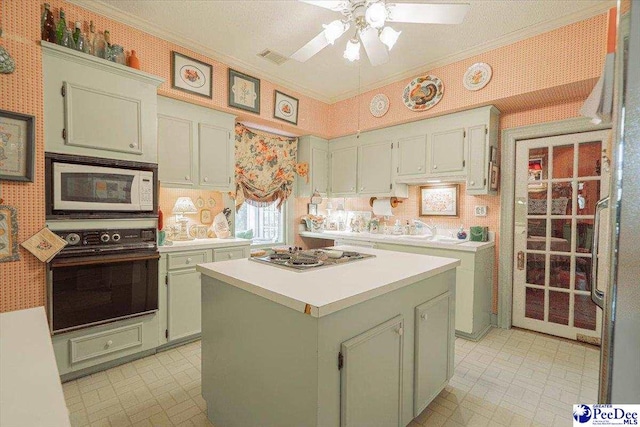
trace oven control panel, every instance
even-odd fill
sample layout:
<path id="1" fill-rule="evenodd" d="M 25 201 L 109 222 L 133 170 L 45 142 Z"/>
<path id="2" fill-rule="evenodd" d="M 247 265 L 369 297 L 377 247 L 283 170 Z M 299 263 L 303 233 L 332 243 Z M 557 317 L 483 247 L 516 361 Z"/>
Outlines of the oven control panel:
<path id="1" fill-rule="evenodd" d="M 56 231 L 54 232 L 68 243 L 65 249 L 111 246 L 142 246 L 155 245 L 156 241 L 156 230 L 152 228 L 147 229 L 108 229 L 86 230 L 76 230 Z"/>

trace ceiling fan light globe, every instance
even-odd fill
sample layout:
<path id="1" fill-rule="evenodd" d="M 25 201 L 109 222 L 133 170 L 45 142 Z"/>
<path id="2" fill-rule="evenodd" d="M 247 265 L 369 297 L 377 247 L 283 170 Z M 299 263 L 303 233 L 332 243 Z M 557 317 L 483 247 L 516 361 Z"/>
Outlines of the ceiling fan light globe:
<path id="1" fill-rule="evenodd" d="M 344 52 L 343 57 L 351 62 L 355 61 L 360 59 L 360 41 L 351 39 L 347 44 Z"/>
<path id="2" fill-rule="evenodd" d="M 392 28 L 387 26 L 383 28 L 379 36 L 381 42 L 386 45 L 389 51 L 393 48 L 399 37 L 402 31 L 397 31 Z"/>
<path id="3" fill-rule="evenodd" d="M 387 16 L 387 11 L 386 6 L 383 1 L 379 1 L 369 5 L 365 13 L 365 19 L 368 24 L 372 27 L 378 29 L 383 27 L 385 23 Z"/>
<path id="4" fill-rule="evenodd" d="M 336 40 L 346 31 L 346 24 L 339 20 L 335 20 L 328 24 L 323 24 L 324 32 L 326 38 L 329 44 L 333 45 Z"/>

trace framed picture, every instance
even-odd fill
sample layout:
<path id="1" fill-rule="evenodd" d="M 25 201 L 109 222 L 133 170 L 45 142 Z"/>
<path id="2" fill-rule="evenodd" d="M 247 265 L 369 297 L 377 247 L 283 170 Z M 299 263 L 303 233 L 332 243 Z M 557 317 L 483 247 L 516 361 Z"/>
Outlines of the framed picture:
<path id="1" fill-rule="evenodd" d="M 202 209 L 200 212 L 200 222 L 203 224 L 211 224 L 213 221 L 211 210 L 207 209 Z"/>
<path id="2" fill-rule="evenodd" d="M 420 186 L 419 216 L 445 216 L 458 217 L 459 193 L 459 184 L 452 184 L 446 185 Z"/>
<path id="3" fill-rule="evenodd" d="M 496 163 L 497 163 L 497 151 L 498 151 L 496 146 L 491 146 L 490 161 Z"/>
<path id="4" fill-rule="evenodd" d="M 289 122 L 297 126 L 298 114 L 298 105 L 299 101 L 295 98 L 278 91 L 279 90 L 275 90 L 274 99 L 274 118 Z"/>
<path id="5" fill-rule="evenodd" d="M 212 99 L 212 73 L 213 69 L 212 65 L 207 64 L 174 51 L 172 51 L 172 75 L 171 80 L 172 88 L 200 96 Z"/>
<path id="6" fill-rule="evenodd" d="M 35 138 L 35 120 L 34 116 L 27 115 L 0 110 L 0 180 L 5 180 L 29 182 L 33 182 L 34 170 Z"/>
<path id="7" fill-rule="evenodd" d="M 258 114 L 260 113 L 260 80 L 229 68 L 228 81 L 228 103 L 230 107 L 238 108 Z"/>
<path id="8" fill-rule="evenodd" d="M 308 206 L 308 214 L 311 215 L 317 215 L 317 204 L 309 203 Z"/>
<path id="9" fill-rule="evenodd" d="M 5 205 L 0 205 L 0 262 L 19 261 L 18 242 L 18 231 L 17 210 L 13 207 Z"/>
<path id="10" fill-rule="evenodd" d="M 544 155 L 540 157 L 530 157 L 528 165 L 528 186 L 529 190 L 536 191 L 541 191 L 546 190 L 546 183 L 542 181 L 546 178 L 545 161 Z"/>
<path id="11" fill-rule="evenodd" d="M 499 168 L 497 164 L 493 162 L 490 162 L 490 189 L 492 190 L 496 190 L 498 189 L 499 177 Z"/>

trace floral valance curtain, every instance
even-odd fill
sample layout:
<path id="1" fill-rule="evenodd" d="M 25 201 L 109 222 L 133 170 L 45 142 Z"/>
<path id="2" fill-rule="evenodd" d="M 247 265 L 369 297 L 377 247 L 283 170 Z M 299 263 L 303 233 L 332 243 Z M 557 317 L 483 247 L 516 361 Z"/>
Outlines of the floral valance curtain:
<path id="1" fill-rule="evenodd" d="M 235 156 L 236 164 L 235 168 L 236 190 L 232 196 L 235 200 L 236 210 L 245 202 L 258 207 L 265 206 L 277 201 L 279 208 L 291 193 L 296 173 L 306 178 L 308 170 L 308 164 L 297 164 L 297 138 L 290 138 L 264 133 L 257 133 L 237 122 L 235 129 Z"/>

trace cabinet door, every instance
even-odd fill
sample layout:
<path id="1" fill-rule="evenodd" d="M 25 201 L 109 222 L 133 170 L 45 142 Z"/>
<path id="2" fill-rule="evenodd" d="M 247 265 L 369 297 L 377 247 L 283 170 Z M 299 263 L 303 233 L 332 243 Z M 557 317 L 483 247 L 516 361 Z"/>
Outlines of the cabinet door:
<path id="1" fill-rule="evenodd" d="M 194 186 L 194 179 L 193 125 L 192 121 L 180 118 L 163 115 L 158 115 L 158 173 L 160 182 L 164 184 L 176 184 Z"/>
<path id="2" fill-rule="evenodd" d="M 363 145 L 359 147 L 358 162 L 358 194 L 364 194 L 387 193 L 391 191 L 392 146 L 391 139 L 378 143 Z"/>
<path id="3" fill-rule="evenodd" d="M 377 426 L 382 427 L 396 427 L 401 425 L 402 396 L 403 322 L 402 316 L 398 316 L 341 344 L 343 364 L 341 372 L 341 426 L 346 427 Z"/>
<path id="4" fill-rule="evenodd" d="M 167 295 L 168 299 L 168 339 L 170 341 L 196 334 L 201 333 L 201 290 L 200 273 L 193 268 L 168 273 Z"/>
<path id="5" fill-rule="evenodd" d="M 450 360 L 453 356 L 452 351 L 453 329 L 451 323 L 452 302 L 451 295 L 447 292 L 415 308 L 415 355 L 414 378 L 414 416 L 419 415 L 426 407 L 440 392 L 452 374 Z M 441 351 L 446 347 L 447 352 Z"/>
<path id="6" fill-rule="evenodd" d="M 350 148 L 339 149 L 332 152 L 330 165 L 331 173 L 331 189 L 333 195 L 351 195 L 356 193 L 356 184 L 357 164 L 358 160 L 357 155 L 358 152 L 357 147 L 348 147 Z"/>
<path id="7" fill-rule="evenodd" d="M 486 159 L 487 134 L 485 125 L 479 125 L 469 128 L 468 145 L 469 155 L 467 173 L 467 191 L 472 190 L 481 190 L 487 187 Z"/>
<path id="8" fill-rule="evenodd" d="M 430 174 L 452 174 L 463 173 L 465 168 L 464 155 L 464 139 L 465 133 L 463 128 L 447 131 L 434 133 L 431 138 L 431 149 Z"/>
<path id="9" fill-rule="evenodd" d="M 398 144 L 398 176 L 427 174 L 427 165 L 427 138 L 426 134 L 399 139 Z"/>
<path id="10" fill-rule="evenodd" d="M 326 195 L 328 190 L 328 151 L 316 148 L 312 148 L 311 153 L 311 163 L 310 167 L 311 181 L 311 190 L 312 192 L 317 189 L 322 195 Z"/>
<path id="11" fill-rule="evenodd" d="M 233 151 L 233 145 L 230 135 L 231 130 L 203 123 L 199 123 L 199 182 L 200 186 L 214 189 L 225 190 L 229 190 L 231 186 L 234 154 Z"/>
<path id="12" fill-rule="evenodd" d="M 134 154 L 142 154 L 142 100 L 137 98 L 79 85 L 64 81 L 64 98 L 66 145 Z"/>

